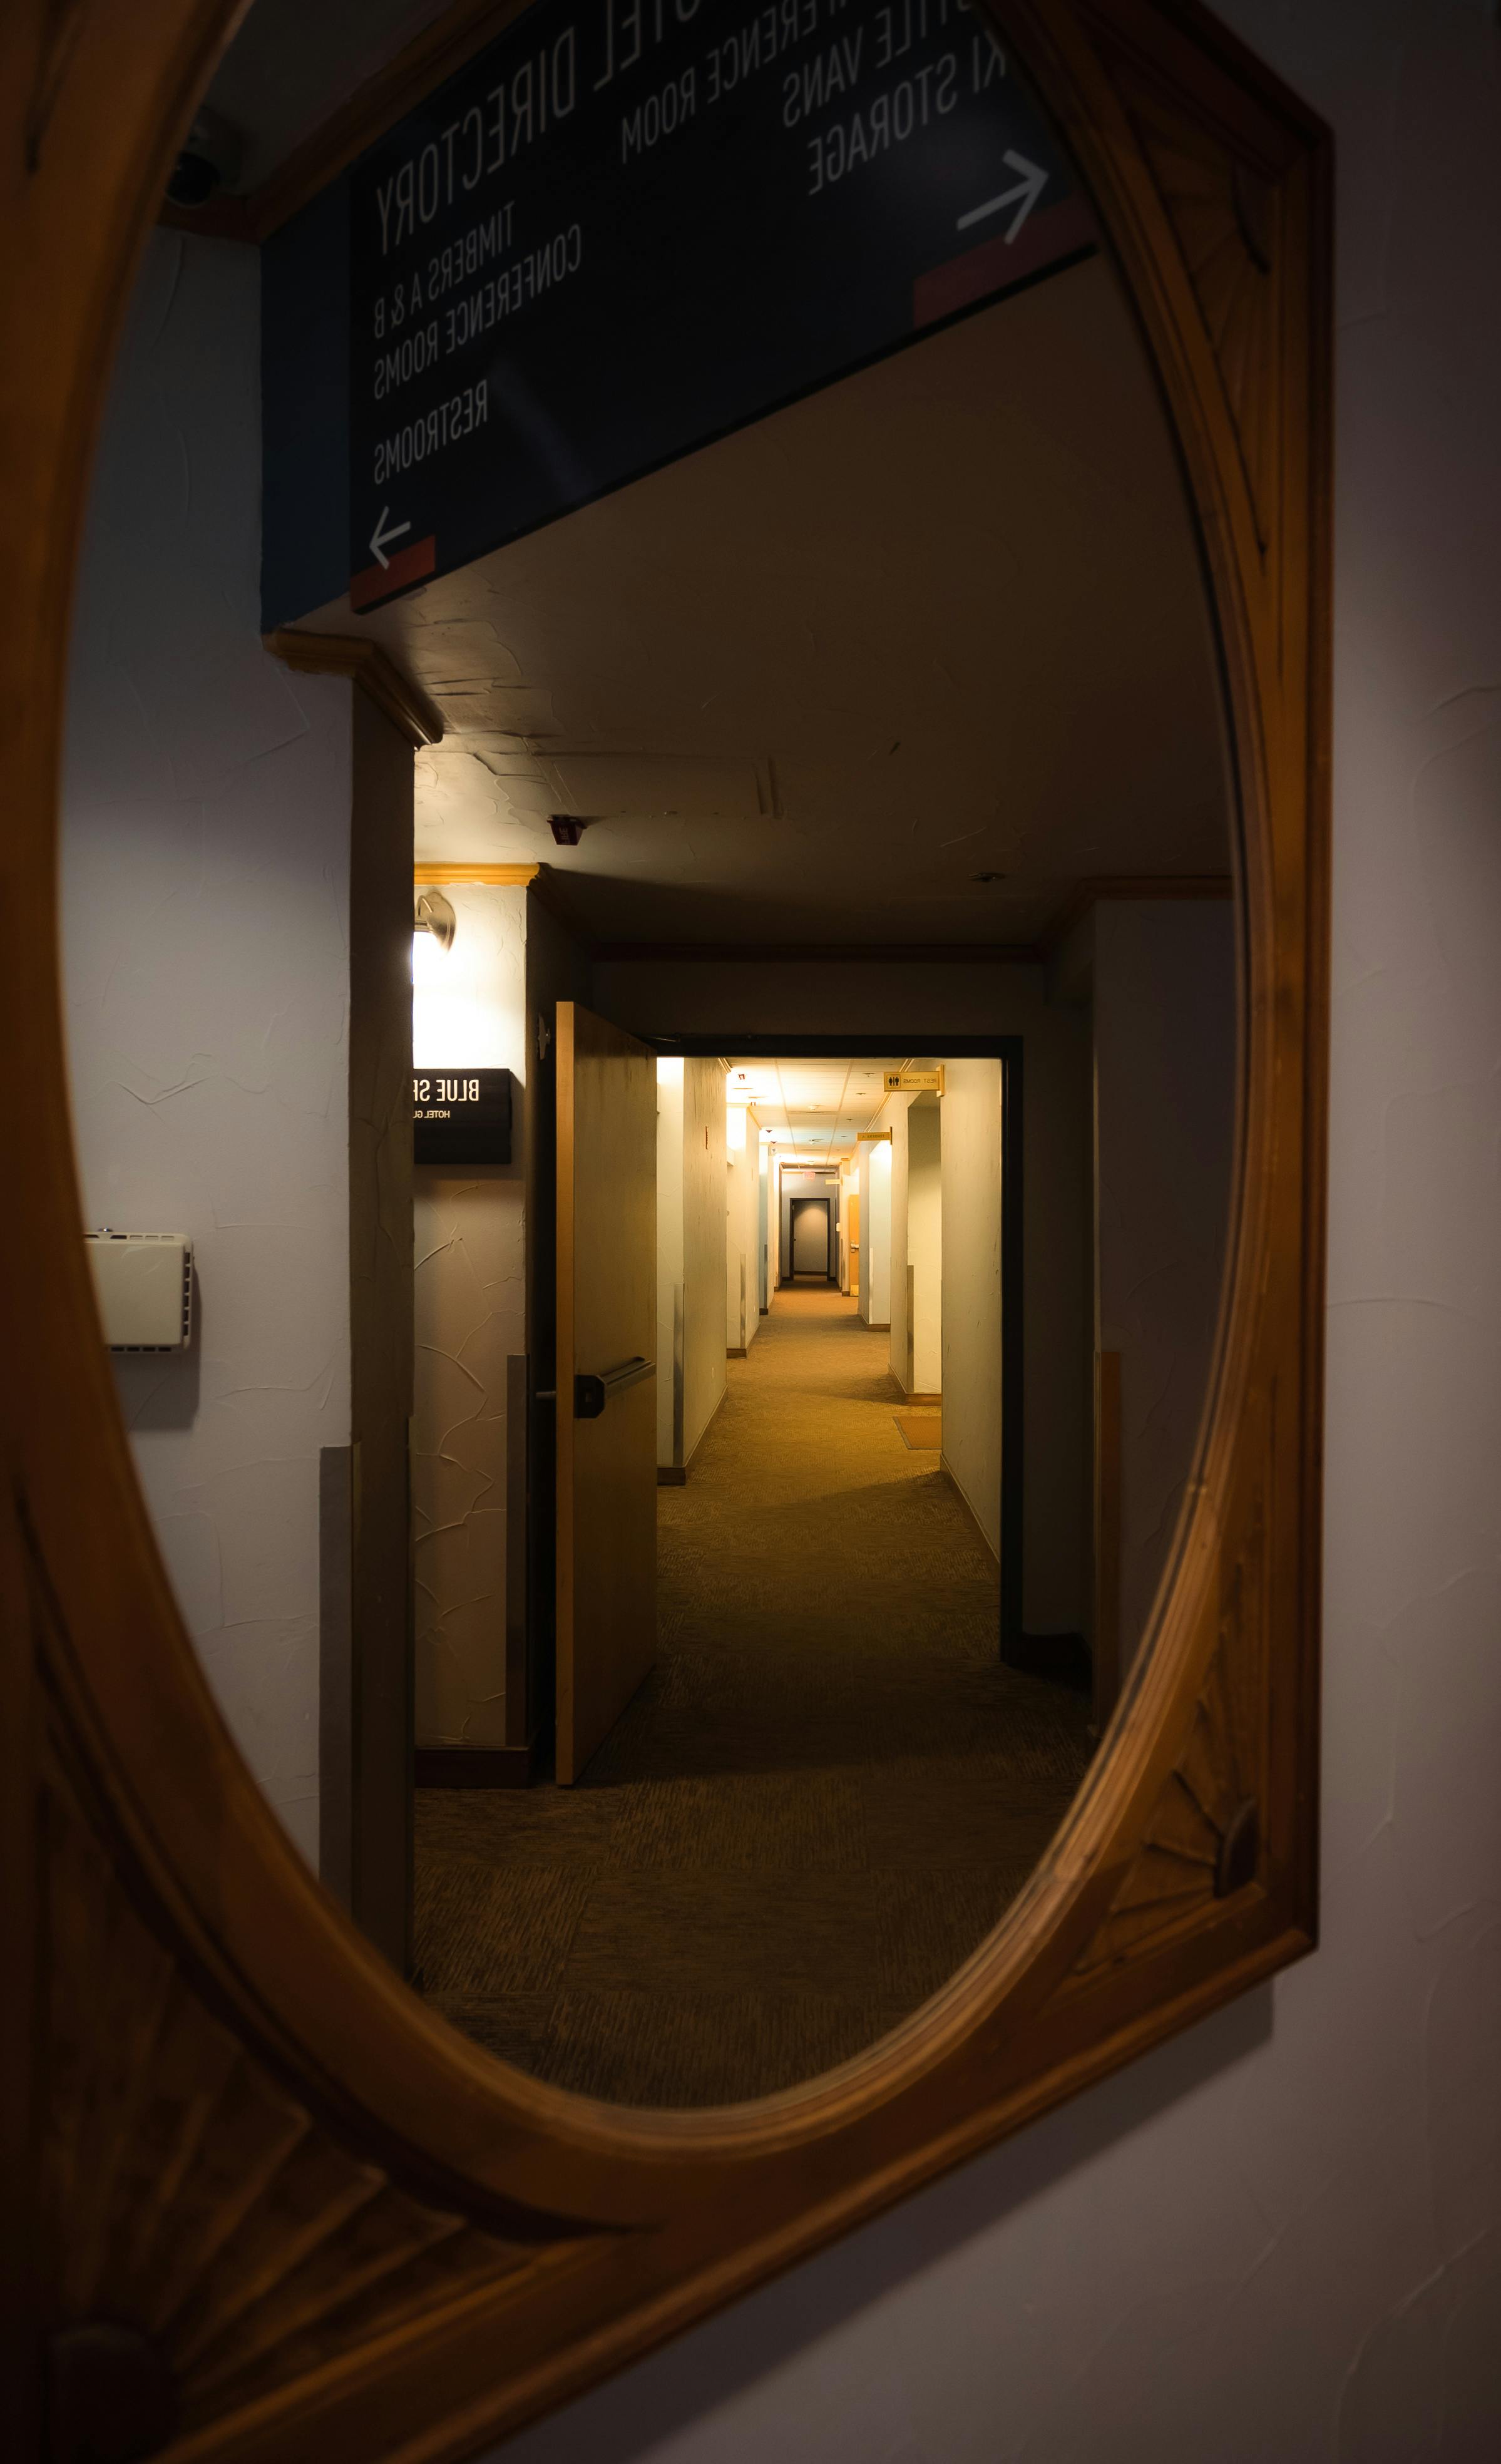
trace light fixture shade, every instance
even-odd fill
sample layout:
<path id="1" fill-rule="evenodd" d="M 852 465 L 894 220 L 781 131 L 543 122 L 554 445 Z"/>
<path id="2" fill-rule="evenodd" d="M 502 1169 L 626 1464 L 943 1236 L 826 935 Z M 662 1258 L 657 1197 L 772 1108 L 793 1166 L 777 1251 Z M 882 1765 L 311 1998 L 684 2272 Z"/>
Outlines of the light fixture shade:
<path id="1" fill-rule="evenodd" d="M 414 904 L 414 934 L 425 932 L 431 935 L 438 946 L 445 951 L 452 947 L 456 930 L 456 915 L 453 905 L 439 890 L 422 890 L 417 892 Z"/>

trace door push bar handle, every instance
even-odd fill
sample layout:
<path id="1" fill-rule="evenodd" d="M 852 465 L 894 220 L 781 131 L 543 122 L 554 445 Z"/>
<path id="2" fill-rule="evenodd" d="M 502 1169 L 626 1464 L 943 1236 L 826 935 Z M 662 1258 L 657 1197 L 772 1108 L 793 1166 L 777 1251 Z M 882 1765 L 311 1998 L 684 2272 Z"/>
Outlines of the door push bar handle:
<path id="1" fill-rule="evenodd" d="M 638 1355 L 616 1368 L 602 1375 L 578 1375 L 574 1381 L 574 1417 L 582 1420 L 601 1417 L 611 1397 L 647 1377 L 654 1375 L 654 1362 Z"/>

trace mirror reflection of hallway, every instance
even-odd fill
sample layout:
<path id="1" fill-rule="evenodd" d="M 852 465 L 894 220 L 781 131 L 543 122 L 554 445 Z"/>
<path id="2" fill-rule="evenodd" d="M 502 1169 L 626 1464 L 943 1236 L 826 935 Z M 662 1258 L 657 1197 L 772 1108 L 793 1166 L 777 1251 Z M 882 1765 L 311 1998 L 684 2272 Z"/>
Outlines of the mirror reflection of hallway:
<path id="1" fill-rule="evenodd" d="M 454 561 L 352 598 L 339 488 L 267 489 L 254 405 L 298 408 L 265 468 L 314 433 L 289 336 L 326 341 L 331 320 L 267 314 L 251 257 L 174 231 L 147 251 L 81 573 L 65 859 L 70 1069 L 88 1225 L 192 1243 L 192 1339 L 113 1363 L 133 1458 L 188 1631 L 249 1764 L 305 1853 L 396 1965 L 413 1964 L 432 2006 L 545 2078 L 690 2103 L 806 2077 L 915 2007 L 982 1935 L 1047 1841 L 1142 1639 L 1193 1465 L 1223 1256 L 1235 1067 L 1234 947 L 1218 668 L 1179 465 L 1136 326 L 1076 195 L 1056 196 L 1072 238 L 1018 260 L 998 230 L 892 290 L 891 350 L 736 424 L 716 417 L 681 453 Z M 572 1007 L 632 1046 L 636 1197 L 602 1169 L 588 1202 L 596 1274 L 562 1292 L 564 1014 Z M 503 1083 L 508 1134 L 441 1158 L 411 1150 L 412 1073 Z M 506 325 L 508 351 L 547 326 L 574 349 L 585 294 L 569 280 Z M 537 446 L 496 399 L 481 483 L 523 473 Z M 629 406 L 646 354 L 621 388 L 543 388 L 541 421 Z M 182 521 L 163 436 L 216 479 L 210 518 Z M 182 713 L 182 793 L 165 797 L 154 710 Z M 861 168 L 858 195 L 911 179 L 908 149 Z M 584 1158 L 603 1169 L 621 1108 L 599 1105 Z M 588 1313 L 629 1252 L 630 1309 Z M 415 396 L 397 388 L 387 435 L 414 436 Z M 886 1090 L 913 1054 L 947 1080 Z M 655 1163 L 656 1257 L 636 1254 Z M 307 225 L 261 271 L 295 275 Z M 433 895 L 453 929 L 411 931 Z"/>
<path id="2" fill-rule="evenodd" d="M 695 1056 L 658 1060 L 658 1358 L 667 1368 L 658 1418 L 658 1661 L 569 1790 L 430 1796 L 422 1813 L 429 1870 L 488 1873 L 488 1927 L 460 1890 L 426 1901 L 422 1955 L 448 2014 L 507 2059 L 585 2093 L 629 2102 L 696 2104 L 766 2094 L 852 2056 L 919 2007 L 982 1942 L 1027 1879 L 1076 1792 L 1093 1750 L 1087 1692 L 1008 1664 L 1002 1652 L 1000 1434 L 1003 1395 L 1001 1064 L 992 1059 L 957 1064 L 957 1100 L 991 1125 L 942 1178 L 941 1104 L 933 1093 L 883 1092 L 879 1060 L 746 1063 Z M 873 1283 L 901 1295 L 894 1320 L 878 1320 L 832 1271 L 864 1181 Z M 763 1221 L 772 1231 L 768 1306 L 746 1327 L 738 1315 L 747 1251 Z M 949 1361 L 942 1331 L 950 1314 L 964 1356 Z M 1090 1466 L 1083 1446 L 1074 1463 L 1080 1509 Z"/>

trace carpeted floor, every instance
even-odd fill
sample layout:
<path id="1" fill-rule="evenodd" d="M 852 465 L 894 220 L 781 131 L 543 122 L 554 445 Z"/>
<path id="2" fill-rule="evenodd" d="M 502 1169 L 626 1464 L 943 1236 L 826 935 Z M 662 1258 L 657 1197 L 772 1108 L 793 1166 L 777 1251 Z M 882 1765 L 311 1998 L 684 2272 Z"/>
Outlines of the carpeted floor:
<path id="1" fill-rule="evenodd" d="M 429 1998 L 469 2035 L 533 2074 L 588 2094 L 632 2103 L 693 2105 L 744 2099 L 791 2084 L 853 2055 L 915 2010 L 979 1944 L 1031 1871 L 1082 1777 L 1089 1755 L 1086 1700 L 999 1663 L 996 1573 L 933 1453 L 910 1450 L 895 1423 L 887 1335 L 867 1332 L 850 1302 L 828 1288 L 783 1290 L 745 1360 L 728 1362 L 728 1392 L 683 1487 L 659 1490 L 660 1661 L 578 1786 L 516 1792 L 418 1792 L 416 1950 Z"/>

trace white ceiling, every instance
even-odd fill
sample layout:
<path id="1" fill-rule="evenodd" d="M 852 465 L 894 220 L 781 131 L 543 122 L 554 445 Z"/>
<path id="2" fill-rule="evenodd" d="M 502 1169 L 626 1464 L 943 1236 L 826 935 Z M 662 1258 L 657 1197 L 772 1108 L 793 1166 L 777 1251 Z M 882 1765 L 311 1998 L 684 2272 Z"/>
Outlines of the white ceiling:
<path id="1" fill-rule="evenodd" d="M 994 306 L 363 619 L 342 603 L 308 616 L 310 627 L 374 634 L 438 699 L 451 733 L 418 762 L 417 854 L 420 861 L 545 861 L 556 868 L 583 927 L 600 941 L 1031 942 L 1081 878 L 1227 870 L 1226 804 L 1214 659 L 1195 545 L 1159 406 L 1113 276 L 1097 258 Z M 554 846 L 549 814 L 595 816 L 576 849 Z"/>
<path id="2" fill-rule="evenodd" d="M 780 1158 L 819 1165 L 850 1155 L 861 1130 L 890 1125 L 889 1100 L 883 1092 L 883 1073 L 889 1069 L 933 1066 L 905 1055 L 872 1059 L 768 1060 L 736 1055 L 727 1064 L 726 1099 L 729 1106 L 747 1100 Z"/>

